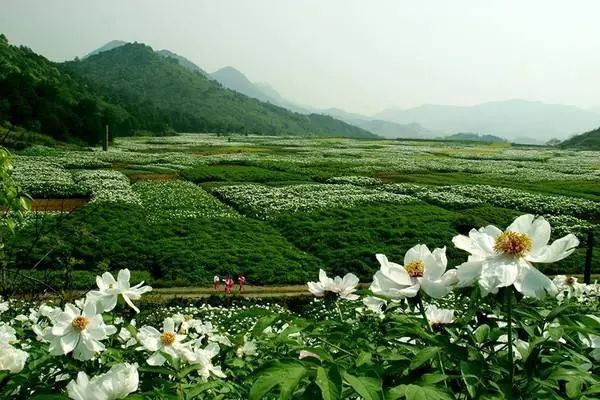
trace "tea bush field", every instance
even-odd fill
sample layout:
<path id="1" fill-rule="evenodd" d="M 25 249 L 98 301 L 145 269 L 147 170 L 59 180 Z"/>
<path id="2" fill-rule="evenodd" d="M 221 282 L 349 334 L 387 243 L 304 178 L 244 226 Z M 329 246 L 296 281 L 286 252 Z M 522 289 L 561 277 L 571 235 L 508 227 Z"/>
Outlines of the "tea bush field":
<path id="1" fill-rule="evenodd" d="M 28 215 L 16 235 L 5 244 L 9 270 L 16 275 L 64 277 L 57 282 L 72 288 L 89 286 L 96 274 L 125 267 L 144 275 L 155 286 L 207 285 L 214 274 L 231 275 L 243 273 L 252 284 L 303 283 L 320 268 L 342 275 L 350 270 L 367 280 L 378 267 L 373 254 L 383 251 L 397 256 L 417 242 L 440 246 L 459 231 L 489 224 L 503 225 L 522 212 L 545 216 L 553 225 L 552 238 L 574 232 L 582 244 L 569 259 L 540 267 L 548 274 L 582 273 L 588 230 L 600 240 L 600 152 L 561 150 L 555 148 L 430 141 L 372 140 L 191 134 L 168 137 L 117 138 L 106 153 L 96 148 L 76 150 L 35 146 L 14 154 L 14 180 L 34 198 L 52 199 L 85 198 L 89 202 L 77 210 L 47 209 Z M 466 256 L 449 249 L 448 254 L 451 264 L 463 262 Z M 593 270 L 600 273 L 600 249 L 593 248 Z"/>

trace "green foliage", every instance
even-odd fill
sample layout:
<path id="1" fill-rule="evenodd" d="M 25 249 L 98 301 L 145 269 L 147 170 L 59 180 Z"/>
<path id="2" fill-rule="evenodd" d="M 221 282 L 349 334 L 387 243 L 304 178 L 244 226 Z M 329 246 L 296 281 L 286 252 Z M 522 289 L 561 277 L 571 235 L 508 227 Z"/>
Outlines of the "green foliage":
<path id="1" fill-rule="evenodd" d="M 214 164 L 212 165 L 199 165 L 182 171 L 183 177 L 190 181 L 198 183 L 215 181 L 234 182 L 250 182 L 263 183 L 293 181 L 303 181 L 308 179 L 300 174 L 273 170 L 251 165 L 225 164 Z"/>
<path id="2" fill-rule="evenodd" d="M 116 127 L 126 127 L 132 124 L 130 115 L 119 107 L 106 102 L 78 81 L 62 71 L 56 65 L 25 47 L 10 46 L 5 36 L 0 36 L 0 120 L 4 120 L 31 131 L 40 132 L 60 140 L 75 140 L 88 143 L 97 143 L 103 135 L 105 123 Z"/>
<path id="3" fill-rule="evenodd" d="M 130 43 L 95 55 L 82 60 L 65 63 L 64 68 L 69 72 L 86 80 L 92 87 L 111 101 L 122 106 L 137 118 L 138 128 L 160 131 L 171 127 L 178 131 L 193 132 L 231 132 L 282 135 L 320 135 L 366 137 L 374 137 L 369 132 L 324 115 L 306 115 L 294 113 L 269 103 L 264 103 L 224 88 L 219 84 L 200 73 L 184 67 L 175 59 L 162 57 L 144 44 Z"/>
<path id="4" fill-rule="evenodd" d="M 573 137 L 562 142 L 560 145 L 561 148 L 575 148 L 583 150 L 600 150 L 600 128 L 594 130 L 577 135 Z"/>
<path id="5" fill-rule="evenodd" d="M 164 285 L 188 286 L 210 283 L 215 273 L 224 276 L 245 275 L 250 283 L 257 283 L 304 282 L 318 270 L 318 261 L 310 255 L 299 251 L 278 234 L 276 230 L 262 222 L 244 218 L 204 218 L 170 220 L 153 222 L 141 207 L 118 206 L 113 204 L 89 204 L 81 209 L 61 218 L 41 236 L 33 251 L 25 238 L 35 236 L 34 227 L 29 225 L 19 233 L 10 247 L 17 267 L 27 269 L 52 250 L 39 266 L 40 269 L 55 269 L 71 257 L 82 260 L 78 269 L 94 271 L 97 265 L 105 260 L 110 260 L 110 270 L 122 268 L 150 271 L 154 280 Z"/>

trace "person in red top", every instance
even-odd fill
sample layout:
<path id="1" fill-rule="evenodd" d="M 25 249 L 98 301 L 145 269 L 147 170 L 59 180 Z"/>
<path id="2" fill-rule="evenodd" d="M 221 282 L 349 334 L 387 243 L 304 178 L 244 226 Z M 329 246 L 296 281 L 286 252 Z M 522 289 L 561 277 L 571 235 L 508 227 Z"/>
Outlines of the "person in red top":
<path id="1" fill-rule="evenodd" d="M 241 275 L 238 275 L 239 291 L 240 292 L 242 291 L 245 284 L 246 280 L 245 276 Z"/>
<path id="2" fill-rule="evenodd" d="M 232 288 L 234 284 L 234 283 L 233 279 L 229 278 L 226 278 L 225 281 L 225 292 L 231 294 Z"/>

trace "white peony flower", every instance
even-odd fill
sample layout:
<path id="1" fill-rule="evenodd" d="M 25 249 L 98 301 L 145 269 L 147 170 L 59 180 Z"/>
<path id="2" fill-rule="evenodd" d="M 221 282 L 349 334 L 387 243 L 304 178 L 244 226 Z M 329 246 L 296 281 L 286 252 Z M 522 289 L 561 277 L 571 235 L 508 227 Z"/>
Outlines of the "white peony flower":
<path id="1" fill-rule="evenodd" d="M 108 272 L 96 277 L 96 282 L 99 290 L 91 291 L 87 294 L 88 298 L 101 304 L 102 311 L 112 311 L 117 304 L 118 296 L 121 295 L 126 303 L 137 312 L 140 310 L 134 305 L 133 300 L 139 300 L 143 294 L 152 290 L 151 286 L 142 286 L 144 282 L 139 283 L 131 288 L 130 281 L 130 272 L 127 268 L 118 272 L 117 280 L 115 280 L 112 274 Z"/>
<path id="2" fill-rule="evenodd" d="M 249 342 L 245 337 L 244 340 L 244 344 L 236 349 L 236 355 L 240 358 L 246 356 L 252 356 L 257 354 L 257 349 L 256 342 L 251 340 Z"/>
<path id="3" fill-rule="evenodd" d="M 377 253 L 376 257 L 380 264 L 380 269 L 375 274 L 370 288 L 373 293 L 393 299 L 403 299 L 409 297 L 415 297 L 420 289 L 433 298 L 441 298 L 449 293 L 456 281 L 456 270 L 447 270 L 446 248 L 436 248 L 432 253 L 426 245 L 419 244 L 408 250 L 404 258 L 404 266 L 389 261 L 385 255 Z"/>
<path id="4" fill-rule="evenodd" d="M 431 305 L 426 308 L 425 314 L 430 326 L 434 327 L 444 325 L 450 324 L 454 322 L 454 310 L 448 309 L 441 309 L 434 305 Z"/>
<path id="5" fill-rule="evenodd" d="M 191 364 L 200 366 L 197 370 L 200 376 L 206 380 L 212 374 L 218 377 L 225 378 L 226 376 L 222 371 L 220 366 L 213 366 L 212 360 L 219 352 L 220 349 L 218 344 L 214 343 L 209 343 L 205 348 L 197 347 L 183 349 L 182 354 L 185 360 Z"/>
<path id="6" fill-rule="evenodd" d="M 566 298 L 568 299 L 575 298 L 581 301 L 584 300 L 586 285 L 578 283 L 578 279 L 575 277 L 563 275 L 556 275 L 552 281 L 555 285 L 557 289 L 558 293 L 556 297 L 561 303 Z"/>
<path id="7" fill-rule="evenodd" d="M 0 343 L 0 371 L 4 371 L 8 370 L 10 373 L 18 373 L 22 371 L 25 365 L 25 363 L 29 355 L 27 352 L 16 348 L 8 344 L 4 343 Z"/>
<path id="8" fill-rule="evenodd" d="M 158 366 L 163 365 L 166 360 L 162 353 L 167 354 L 173 358 L 179 358 L 180 353 L 187 347 L 181 343 L 187 337 L 184 335 L 177 334 L 175 328 L 175 324 L 172 318 L 166 318 L 163 322 L 163 331 L 162 333 L 153 327 L 149 326 L 144 326 L 138 331 L 137 338 L 141 346 L 139 349 L 144 349 L 154 353 L 147 359 L 148 365 Z"/>
<path id="9" fill-rule="evenodd" d="M 0 302 L 0 314 L 4 313 L 4 312 L 9 310 L 10 306 L 10 303 L 7 301 L 3 302 Z M 1 297 L 0 299 L 1 301 Z"/>
<path id="10" fill-rule="evenodd" d="M 360 297 L 354 293 L 359 282 L 358 277 L 351 273 L 346 274 L 343 278 L 337 276 L 334 278 L 329 278 L 326 273 L 326 272 L 321 269 L 319 271 L 319 282 L 309 282 L 307 283 L 309 291 L 316 297 L 323 297 L 326 292 L 331 292 L 346 300 L 355 300 Z"/>
<path id="11" fill-rule="evenodd" d="M 574 235 L 570 234 L 548 245 L 550 237 L 550 224 L 542 217 L 535 218 L 531 214 L 519 216 L 504 232 L 492 225 L 468 232 L 470 236 L 458 235 L 452 239 L 455 246 L 470 253 L 468 261 L 457 267 L 457 274 L 459 281 L 459 285 L 463 287 L 478 283 L 484 295 L 491 293 L 497 293 L 499 288 L 513 285 L 518 291 L 527 296 L 534 297 L 542 297 L 547 292 L 555 295 L 557 290 L 551 280 L 532 266 L 531 262 L 549 263 L 561 260 L 571 254 L 580 243 Z"/>
<path id="12" fill-rule="evenodd" d="M 83 311 L 71 304 L 65 305 L 64 311 L 57 315 L 53 322 L 53 326 L 45 328 L 43 332 L 44 339 L 49 342 L 49 350 L 52 355 L 64 355 L 73 351 L 74 358 L 83 361 L 91 359 L 98 353 L 106 349 L 101 340 L 105 340 L 110 335 L 116 333 L 116 328 L 111 325 L 106 325 L 103 320 L 102 315 L 96 313 L 96 308 L 94 303 L 86 303 L 84 307 Z"/>
<path id="13" fill-rule="evenodd" d="M 371 311 L 377 314 L 383 314 L 383 307 L 387 305 L 387 302 L 384 300 L 374 296 L 366 296 L 368 297 L 364 297 L 362 301 L 365 306 Z"/>
<path id="14" fill-rule="evenodd" d="M 117 336 L 122 345 L 123 348 L 127 348 L 132 346 L 138 343 L 136 338 L 131 334 L 130 330 L 126 327 L 121 327 L 121 328 Z"/>
<path id="15" fill-rule="evenodd" d="M 69 398 L 76 400 L 112 400 L 121 399 L 138 390 L 139 382 L 139 374 L 137 368 L 137 364 L 131 364 L 126 363 L 114 365 L 107 373 L 93 377 L 90 379 L 85 372 L 79 372 L 76 380 L 72 380 L 67 386 L 67 391 Z"/>
<path id="16" fill-rule="evenodd" d="M 0 326 L 0 345 L 13 344 L 17 342 L 16 333 L 15 329 L 13 328 L 9 325 L 5 323 L 1 323 Z"/>

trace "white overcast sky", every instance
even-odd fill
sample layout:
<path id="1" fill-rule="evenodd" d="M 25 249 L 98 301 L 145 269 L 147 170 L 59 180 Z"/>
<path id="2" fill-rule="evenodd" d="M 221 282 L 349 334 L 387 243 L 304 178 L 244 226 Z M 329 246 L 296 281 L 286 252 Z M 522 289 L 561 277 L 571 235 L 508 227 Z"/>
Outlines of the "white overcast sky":
<path id="1" fill-rule="evenodd" d="M 234 66 L 254 81 L 267 82 L 290 100 L 315 107 L 337 107 L 356 112 L 374 113 L 391 106 L 410 107 L 426 103 L 462 105 L 516 98 L 588 107 L 600 105 L 600 0 L 413 0 L 212 0 L 101 0 L 0 0 L 0 29 L 13 43 L 26 45 L 52 60 L 61 61 L 81 56 L 113 39 L 144 42 L 157 49 L 168 49 L 188 58 L 209 72 L 225 66 Z"/>

